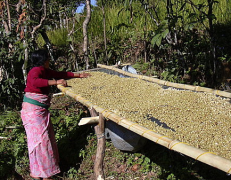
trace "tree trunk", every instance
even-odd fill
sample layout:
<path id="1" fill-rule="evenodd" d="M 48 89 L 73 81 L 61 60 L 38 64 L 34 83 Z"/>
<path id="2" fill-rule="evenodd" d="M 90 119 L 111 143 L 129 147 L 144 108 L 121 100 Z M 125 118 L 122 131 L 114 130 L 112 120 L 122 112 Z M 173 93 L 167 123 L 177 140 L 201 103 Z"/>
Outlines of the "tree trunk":
<path id="1" fill-rule="evenodd" d="M 62 11 L 59 11 L 59 24 L 60 24 L 59 26 L 62 30 L 63 26 L 63 18 Z M 58 7 L 61 9 L 62 7 L 63 6 Z"/>
<path id="2" fill-rule="evenodd" d="M 10 29 L 9 24 L 5 21 L 6 17 L 5 19 L 5 13 L 4 15 L 5 8 L 8 4 L 9 3 L 6 4 L 2 1 L 0 1 L 0 8 L 1 6 L 0 13 L 1 11 L 0 16 L 1 17 L 3 26 L 4 26 L 5 32 L 7 35 L 10 33 Z M 7 6 L 7 10 L 8 12 L 8 8 Z M 9 19 L 9 18 L 10 17 L 6 18 Z M 9 17 L 9 12 L 8 15 Z"/>
<path id="3" fill-rule="evenodd" d="M 93 43 L 94 48 L 93 46 L 94 61 L 94 67 L 97 67 L 97 59 L 96 50 L 95 43 Z M 98 42 L 96 40 L 96 36 L 95 38 L 95 42 Z M 93 36 L 92 35 L 92 37 L 93 37 Z"/>
<path id="4" fill-rule="evenodd" d="M 23 43 L 24 47 L 27 47 L 24 50 L 24 62 L 22 68 L 23 75 L 24 79 L 24 83 L 26 86 L 27 74 L 27 69 L 29 57 L 28 46 L 27 41 L 24 35 L 24 32 L 27 32 L 27 26 L 23 24 L 26 20 L 26 9 L 23 8 L 24 4 L 25 6 L 25 1 L 21 0 L 19 0 L 18 4 L 16 6 L 16 10 L 19 15 L 17 28 L 16 31 L 18 33 L 20 33 L 20 37 Z M 21 32 L 20 30 L 21 28 Z"/>
<path id="5" fill-rule="evenodd" d="M 8 25 L 10 32 L 11 30 L 11 16 L 10 11 L 9 4 L 8 0 L 6 0 L 7 11 L 8 17 Z"/>
<path id="6" fill-rule="evenodd" d="M 79 71 L 77 53 L 78 55 L 78 53 L 76 49 L 73 41 L 71 39 L 70 45 L 70 47 L 73 52 L 73 60 L 74 58 L 73 66 L 76 71 Z M 75 31 L 76 18 L 73 16 L 72 19 L 72 29 L 69 30 L 69 28 L 67 28 L 68 30 L 68 38 L 70 39 L 74 38 L 73 37 L 73 35 Z M 68 22 L 67 24 L 69 24 Z"/>
<path id="7" fill-rule="evenodd" d="M 29 57 L 28 59 L 29 55 L 28 48 L 25 48 L 24 52 L 25 54 L 24 58 L 25 57 L 24 63 L 22 67 L 23 74 L 24 78 L 24 82 L 26 86 L 27 74 L 27 69 L 28 61 Z M 27 45 L 27 41 L 25 40 L 23 40 L 23 43 L 26 47 Z"/>
<path id="8" fill-rule="evenodd" d="M 144 33 L 144 62 L 147 63 L 147 44 L 146 39 L 147 39 L 146 35 L 147 31 L 147 12 L 146 8 L 147 9 L 145 4 L 145 11 L 146 9 L 145 14 L 145 18 Z"/>
<path id="9" fill-rule="evenodd" d="M 214 73 L 213 79 L 213 83 L 215 83 L 215 81 L 217 74 L 216 65 L 217 67 L 216 56 L 216 50 L 215 39 L 214 34 L 213 19 L 213 8 L 214 0 L 207 0 L 209 9 L 208 10 L 209 27 L 209 33 L 211 41 L 211 53 L 213 54 L 211 54 L 213 66 L 213 75 Z"/>
<path id="10" fill-rule="evenodd" d="M 84 41 L 83 50 L 84 56 L 84 60 L 86 64 L 86 69 L 90 68 L 89 67 L 89 63 L 88 50 L 88 39 L 87 30 L 88 24 L 90 21 L 91 15 L 91 11 L 90 0 L 86 0 L 86 4 L 87 14 L 85 19 L 83 23 L 83 35 Z"/>
<path id="11" fill-rule="evenodd" d="M 105 55 L 105 59 L 107 63 L 107 66 L 109 64 L 108 59 L 107 49 L 107 45 L 106 30 L 106 25 L 105 12 L 104 7 L 104 3 L 102 0 L 102 5 L 103 19 L 103 25 L 104 37 L 104 41 Z"/>
<path id="12" fill-rule="evenodd" d="M 46 44 L 46 46 L 47 48 L 52 61 L 56 61 L 54 59 L 53 53 L 53 49 L 49 39 L 45 31 L 45 30 L 44 28 L 41 32 L 41 34 Z"/>

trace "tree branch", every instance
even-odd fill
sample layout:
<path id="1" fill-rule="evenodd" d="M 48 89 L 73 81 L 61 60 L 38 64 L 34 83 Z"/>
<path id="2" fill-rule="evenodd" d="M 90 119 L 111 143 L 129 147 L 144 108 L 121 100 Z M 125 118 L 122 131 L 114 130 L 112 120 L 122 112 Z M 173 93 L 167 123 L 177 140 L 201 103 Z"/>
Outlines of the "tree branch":
<path id="1" fill-rule="evenodd" d="M 43 0 L 43 6 L 42 6 L 44 13 L 42 18 L 41 18 L 40 22 L 37 26 L 33 27 L 33 31 L 31 32 L 32 38 L 33 39 L 34 39 L 34 35 L 35 31 L 41 27 L 43 22 L 46 18 L 47 12 L 46 14 L 47 8 L 47 0 Z"/>

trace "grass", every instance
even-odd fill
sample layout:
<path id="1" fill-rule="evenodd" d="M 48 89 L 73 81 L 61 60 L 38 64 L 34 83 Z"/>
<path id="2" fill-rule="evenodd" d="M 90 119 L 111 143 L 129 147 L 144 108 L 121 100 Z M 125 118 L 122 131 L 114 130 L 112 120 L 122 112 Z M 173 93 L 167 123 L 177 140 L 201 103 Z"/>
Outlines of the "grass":
<path id="1" fill-rule="evenodd" d="M 223 172 L 178 153 L 167 149 L 150 141 L 148 141 L 144 148 L 140 151 L 135 153 L 127 152 L 123 152 L 115 148 L 111 142 L 107 140 L 106 145 L 104 163 L 104 171 L 106 179 L 113 179 L 117 180 L 122 179 L 126 180 L 127 179 L 133 180 L 134 179 L 143 179 L 147 180 L 151 179 L 160 180 L 164 180 L 168 179 L 171 180 L 175 179 L 182 180 L 216 180 L 218 179 L 227 180 L 231 178 Z M 93 179 L 93 170 L 95 157 L 96 145 L 96 137 L 92 134 L 89 139 L 88 144 L 83 151 L 86 155 L 83 159 L 80 165 L 79 169 L 75 169 L 75 175 L 72 173 L 74 169 L 67 174 L 65 178 L 66 180 L 77 179 Z"/>

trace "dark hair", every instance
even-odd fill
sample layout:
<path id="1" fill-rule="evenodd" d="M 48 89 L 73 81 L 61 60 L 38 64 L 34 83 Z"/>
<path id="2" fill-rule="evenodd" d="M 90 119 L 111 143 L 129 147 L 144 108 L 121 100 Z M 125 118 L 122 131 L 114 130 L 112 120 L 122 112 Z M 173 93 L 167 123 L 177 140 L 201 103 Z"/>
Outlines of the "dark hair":
<path id="1" fill-rule="evenodd" d="M 46 50 L 42 49 L 34 51 L 31 55 L 31 59 L 33 66 L 34 67 L 43 66 L 46 61 L 47 61 L 49 56 L 48 57 L 48 52 Z"/>

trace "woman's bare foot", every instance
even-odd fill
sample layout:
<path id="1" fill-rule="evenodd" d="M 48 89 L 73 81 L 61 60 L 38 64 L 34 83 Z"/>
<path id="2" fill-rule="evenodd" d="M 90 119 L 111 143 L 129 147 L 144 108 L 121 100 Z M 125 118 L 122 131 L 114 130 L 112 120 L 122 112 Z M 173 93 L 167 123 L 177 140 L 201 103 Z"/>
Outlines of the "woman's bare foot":
<path id="1" fill-rule="evenodd" d="M 40 180 L 40 178 L 38 177 L 32 177 L 31 175 L 31 179 L 34 180 Z"/>
<path id="2" fill-rule="evenodd" d="M 36 180 L 40 180 L 40 177 L 34 177 L 30 174 L 31 179 Z"/>

